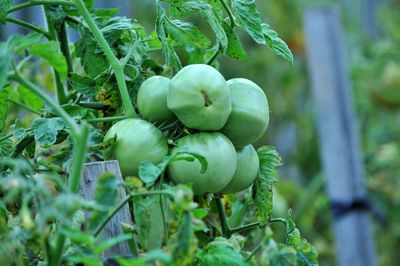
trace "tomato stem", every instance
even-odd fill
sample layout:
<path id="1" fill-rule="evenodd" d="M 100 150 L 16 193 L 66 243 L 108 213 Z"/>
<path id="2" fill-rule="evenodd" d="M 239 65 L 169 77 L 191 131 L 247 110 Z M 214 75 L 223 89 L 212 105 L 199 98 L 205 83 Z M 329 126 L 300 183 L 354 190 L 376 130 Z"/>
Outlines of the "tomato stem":
<path id="1" fill-rule="evenodd" d="M 220 218 L 222 230 L 222 235 L 227 238 L 229 238 L 231 235 L 231 229 L 230 229 L 226 214 L 225 210 L 224 205 L 221 198 L 218 196 L 215 197 L 218 213 Z"/>
<path id="2" fill-rule="evenodd" d="M 91 119 L 86 120 L 90 123 L 95 123 L 108 122 L 119 121 L 127 118 L 127 116 L 114 116 L 112 117 L 103 117 Z"/>
<path id="3" fill-rule="evenodd" d="M 114 54 L 106 40 L 96 24 L 88 10 L 82 1 L 83 0 L 72 0 L 81 15 L 84 19 L 92 33 L 108 59 L 116 77 L 119 90 L 126 113 L 128 117 L 135 118 L 137 115 L 130 98 L 129 94 L 125 80 L 125 76 L 123 67 L 121 63 Z"/>
<path id="4" fill-rule="evenodd" d="M 106 218 L 97 228 L 93 234 L 96 238 L 105 226 L 114 216 L 123 206 L 129 202 L 129 200 L 135 197 L 147 196 L 154 195 L 169 195 L 172 199 L 174 195 L 171 192 L 159 190 L 152 190 L 154 191 L 143 192 L 139 192 L 135 193 L 133 192 L 123 199 Z"/>
<path id="5" fill-rule="evenodd" d="M 50 39 L 50 34 L 43 28 L 39 26 L 29 23 L 26 22 L 22 20 L 20 20 L 16 18 L 11 17 L 7 17 L 6 20 L 6 22 L 12 23 L 28 29 L 44 35 L 47 39 Z"/>
<path id="6" fill-rule="evenodd" d="M 38 0 L 30 0 L 32 1 L 25 2 L 21 4 L 15 5 L 8 10 L 7 13 L 8 14 L 18 10 L 34 6 L 41 5 L 56 5 L 71 6 L 75 5 L 70 1 L 62 0 Z"/>
<path id="7" fill-rule="evenodd" d="M 68 97 L 66 96 L 66 92 L 60 76 L 59 74 L 53 66 L 53 78 L 55 83 L 56 89 L 56 94 L 58 102 L 60 105 L 68 102 Z M 56 32 L 53 21 L 51 20 L 48 7 L 43 7 L 48 31 L 49 35 L 49 40 L 56 40 Z"/>

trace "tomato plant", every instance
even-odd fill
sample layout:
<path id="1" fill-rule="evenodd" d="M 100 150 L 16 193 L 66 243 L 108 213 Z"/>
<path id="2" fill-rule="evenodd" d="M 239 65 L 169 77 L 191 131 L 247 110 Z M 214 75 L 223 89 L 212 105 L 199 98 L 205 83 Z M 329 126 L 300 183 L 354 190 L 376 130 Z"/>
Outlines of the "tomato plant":
<path id="1" fill-rule="evenodd" d="M 33 0 L 14 5 L 13 0 L 2 0 L 0 7 L 0 23 L 15 23 L 34 32 L 23 36 L 15 35 L 0 44 L 0 175 L 0 265 L 102 265 L 112 263 L 120 265 L 206 265 L 212 264 L 247 265 L 270 265 L 277 261 L 290 261 L 292 265 L 318 265 L 317 250 L 301 236 L 289 213 L 286 217 L 272 217 L 272 193 L 281 159 L 274 147 L 264 146 L 255 151 L 250 145 L 236 152 L 233 142 L 241 147 L 254 142 L 268 125 L 268 107 L 265 95 L 257 92 L 258 86 L 247 80 L 241 88 L 251 96 L 237 94 L 218 69 L 218 59 L 223 56 L 244 61 L 246 53 L 235 30 L 242 28 L 258 44 L 268 46 L 291 63 L 293 59 L 289 49 L 268 24 L 263 23 L 254 1 L 232 0 L 211 1 L 155 0 L 157 17 L 154 32 L 148 32 L 137 20 L 118 16 L 118 9 L 95 9 L 94 1 L 72 0 Z M 113 159 L 118 160 L 124 180 L 119 182 L 115 175 L 107 173 L 98 177 L 93 200 L 79 196 L 85 163 Z M 98 235 L 123 206 L 127 205 L 136 225 L 121 224 L 125 234 L 104 240 Z M 43 6 L 46 25 L 38 25 L 12 17 L 14 12 L 32 6 Z M 122 240 L 128 243 L 130 255 L 113 254 L 106 259 L 102 253 Z M 8 117 L 11 102 L 31 115 L 15 121 Z M 281 243 L 271 235 L 274 223 L 284 223 L 286 241 Z M 69 29 L 76 30 L 81 38 L 71 44 L 67 33 Z M 199 28 L 194 22 L 197 14 L 204 19 L 210 29 Z M 122 201 L 118 195 L 122 186 L 128 195 Z M 244 191 L 239 194 L 222 195 L 224 187 L 229 192 Z M 251 230 L 259 230 L 258 238 L 252 238 Z M 253 131 L 257 132 L 256 136 L 245 137 Z"/>

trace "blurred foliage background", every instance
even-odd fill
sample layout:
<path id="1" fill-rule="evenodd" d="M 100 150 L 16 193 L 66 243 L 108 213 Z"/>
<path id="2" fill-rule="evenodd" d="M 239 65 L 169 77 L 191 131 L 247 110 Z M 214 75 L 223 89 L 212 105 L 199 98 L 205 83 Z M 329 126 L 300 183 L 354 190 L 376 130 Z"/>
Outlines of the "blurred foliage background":
<path id="1" fill-rule="evenodd" d="M 266 92 L 270 102 L 271 119 L 268 131 L 259 144 L 275 145 L 285 161 L 280 173 L 280 182 L 277 182 L 274 192 L 274 209 L 276 216 L 285 216 L 287 208 L 292 208 L 294 220 L 302 231 L 303 236 L 316 246 L 320 255 L 320 265 L 336 265 L 336 257 L 329 200 L 325 195 L 324 179 L 319 160 L 319 150 L 314 117 L 315 112 L 307 70 L 304 36 L 302 26 L 302 15 L 310 6 L 334 4 L 342 10 L 343 22 L 346 32 L 355 108 L 357 113 L 363 152 L 367 187 L 374 206 L 373 217 L 375 233 L 375 245 L 377 250 L 379 265 L 393 265 L 400 260 L 400 192 L 400 95 L 400 0 L 386 0 L 378 7 L 376 16 L 379 32 L 372 37 L 362 26 L 362 10 L 360 6 L 361 0 L 348 1 L 320 0 L 301 1 L 291 0 L 258 0 L 257 4 L 262 15 L 266 20 L 288 44 L 296 58 L 293 66 L 274 54 L 271 50 L 257 45 L 243 34 L 243 43 L 249 52 L 247 60 L 242 62 L 221 58 L 220 69 L 227 79 L 234 77 L 242 77 L 250 79 L 259 84 Z M 132 13 L 146 28 L 149 33 L 153 30 L 155 15 L 154 1 L 142 0 L 135 0 L 130 11 L 125 9 L 124 14 Z M 23 126 L 27 117 L 20 107 L 14 106 L 8 117 L 10 125 L 16 120 Z M 36 99 L 22 99 L 26 95 L 22 92 L 16 96 L 22 102 L 38 102 L 35 108 L 40 109 L 43 103 Z M 47 84 L 51 82 L 50 73 L 36 77 L 39 84 Z M 116 3 L 109 3 L 110 7 Z"/>

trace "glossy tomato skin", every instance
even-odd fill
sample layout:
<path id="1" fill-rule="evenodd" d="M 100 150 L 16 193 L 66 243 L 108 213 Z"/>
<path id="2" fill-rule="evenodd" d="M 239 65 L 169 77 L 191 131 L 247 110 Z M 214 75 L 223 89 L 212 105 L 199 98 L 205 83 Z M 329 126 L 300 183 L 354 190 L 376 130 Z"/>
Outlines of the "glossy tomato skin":
<path id="1" fill-rule="evenodd" d="M 186 127 L 201 130 L 213 131 L 222 129 L 227 120 L 231 111 L 231 105 L 230 92 L 226 81 L 222 75 L 213 67 L 203 64 L 194 64 L 185 67 L 178 72 L 171 80 L 170 86 L 168 91 L 167 102 L 168 107 Z"/>
<path id="2" fill-rule="evenodd" d="M 241 78 L 236 78 L 228 81 L 228 85 L 230 89 L 232 102 L 232 111 L 230 116 L 222 131 L 232 142 L 237 149 L 253 143 L 260 139 L 266 131 L 269 123 L 269 107 L 266 95 L 262 89 L 255 83 L 249 80 Z"/>
<path id="3" fill-rule="evenodd" d="M 163 135 L 161 131 L 152 124 L 142 119 L 126 119 L 118 122 L 109 129 L 104 138 L 105 141 L 115 136 L 117 137 L 117 139 L 113 146 L 108 150 L 104 152 L 105 159 L 114 158 L 118 161 L 123 176 L 138 176 L 138 168 L 141 161 L 148 160 L 156 164 L 162 161 L 163 157 L 168 154 L 168 149 L 167 140 Z"/>
<path id="4" fill-rule="evenodd" d="M 259 172 L 259 159 L 258 155 L 256 151 L 252 145 L 249 145 L 237 150 L 237 165 L 236 170 L 234 176 L 229 184 L 220 191 L 220 192 L 225 194 L 230 193 L 236 193 L 242 191 L 251 186 L 251 185 L 257 177 Z"/>
<path id="5" fill-rule="evenodd" d="M 139 112 L 142 118 L 149 121 L 154 122 L 159 122 L 170 121 L 175 118 L 174 114 L 167 108 L 167 94 L 170 83 L 170 79 L 162 76 L 153 76 L 144 81 L 140 87 L 138 93 L 137 97 L 137 101 Z"/>
<path id="6" fill-rule="evenodd" d="M 178 161 L 171 163 L 168 169 L 169 177 L 176 183 L 184 183 L 182 184 L 192 183 L 193 185 L 192 189 L 196 195 L 201 195 L 205 193 L 212 193 L 220 191 L 223 188 L 230 182 L 235 172 L 237 160 L 236 152 L 233 145 L 226 136 L 219 132 L 205 133 L 204 132 L 183 137 L 177 141 L 177 146 L 172 151 L 173 154 L 182 149 L 204 156 L 208 163 L 207 169 L 205 173 L 200 173 L 201 165 L 197 160 L 191 161 Z"/>

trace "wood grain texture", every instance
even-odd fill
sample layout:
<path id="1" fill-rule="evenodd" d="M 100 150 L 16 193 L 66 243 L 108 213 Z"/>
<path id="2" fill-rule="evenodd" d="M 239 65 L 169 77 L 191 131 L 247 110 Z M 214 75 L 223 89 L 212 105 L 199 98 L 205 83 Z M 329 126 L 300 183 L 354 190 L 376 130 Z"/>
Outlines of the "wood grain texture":
<path id="1" fill-rule="evenodd" d="M 355 199 L 366 197 L 366 192 L 363 181 L 364 175 L 360 151 L 356 117 L 353 108 L 350 82 L 348 72 L 347 58 L 340 18 L 336 9 L 330 8 L 317 8 L 307 12 L 304 17 L 304 22 L 306 37 L 309 69 L 315 105 L 321 157 L 326 183 L 326 189 L 331 201 L 344 201 L 350 202 Z M 376 262 L 369 213 L 364 211 L 354 211 L 334 220 L 334 225 L 338 263 L 341 266 L 375 266 Z"/>
<path id="2" fill-rule="evenodd" d="M 96 162 L 85 164 L 84 173 L 80 188 L 80 195 L 89 200 L 94 198 L 96 186 L 96 182 L 99 177 L 105 173 L 111 173 L 122 182 L 122 177 L 117 160 L 112 161 Z M 117 236 L 122 235 L 121 223 L 125 223 L 131 225 L 133 224 L 131 215 L 129 211 L 128 205 L 125 205 L 108 223 L 100 234 L 100 238 L 106 239 Z M 117 254 L 123 256 L 131 255 L 127 241 L 119 242 L 119 243 L 107 250 L 102 254 L 104 258 L 108 258 L 113 254 Z M 126 195 L 124 188 L 120 186 L 119 193 L 120 200 L 125 199 Z M 90 213 L 86 213 L 86 218 L 90 218 Z"/>

